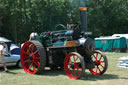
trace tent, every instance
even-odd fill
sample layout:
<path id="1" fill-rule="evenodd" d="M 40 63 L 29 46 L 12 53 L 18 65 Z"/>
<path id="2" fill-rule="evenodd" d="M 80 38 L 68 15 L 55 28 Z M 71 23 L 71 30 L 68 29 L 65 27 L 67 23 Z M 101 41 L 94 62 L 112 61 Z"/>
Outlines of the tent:
<path id="1" fill-rule="evenodd" d="M 112 51 L 110 52 L 115 51 L 120 51 L 118 52 L 123 51 L 121 52 L 126 51 L 127 46 L 126 43 L 126 38 L 125 37 L 121 37 L 109 36 L 105 36 L 107 37 L 103 37 L 95 38 L 95 48 L 98 49 L 102 50 L 103 51 Z"/>
<path id="2" fill-rule="evenodd" d="M 115 37 L 119 37 L 117 36 L 121 37 L 125 37 L 126 38 L 127 50 L 128 48 L 128 34 L 114 34 L 111 36 Z"/>
<path id="3" fill-rule="evenodd" d="M 12 41 L 7 39 L 3 37 L 0 37 L 0 42 L 12 42 Z"/>

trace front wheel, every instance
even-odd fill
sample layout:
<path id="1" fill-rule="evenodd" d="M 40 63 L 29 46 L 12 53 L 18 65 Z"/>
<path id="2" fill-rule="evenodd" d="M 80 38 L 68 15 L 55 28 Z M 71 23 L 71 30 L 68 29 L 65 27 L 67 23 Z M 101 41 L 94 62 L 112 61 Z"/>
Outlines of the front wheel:
<path id="1" fill-rule="evenodd" d="M 64 63 L 64 68 L 65 72 L 68 76 L 69 78 L 73 79 L 77 79 L 81 77 L 85 71 L 85 65 L 83 57 L 79 54 L 75 52 L 71 52 L 73 53 L 69 53 L 66 57 Z"/>
<path id="2" fill-rule="evenodd" d="M 96 50 L 92 56 L 91 55 L 93 62 L 94 60 L 95 68 L 92 68 L 88 70 L 94 75 L 101 75 L 105 73 L 107 69 L 108 65 L 108 61 L 106 56 L 100 51 Z"/>

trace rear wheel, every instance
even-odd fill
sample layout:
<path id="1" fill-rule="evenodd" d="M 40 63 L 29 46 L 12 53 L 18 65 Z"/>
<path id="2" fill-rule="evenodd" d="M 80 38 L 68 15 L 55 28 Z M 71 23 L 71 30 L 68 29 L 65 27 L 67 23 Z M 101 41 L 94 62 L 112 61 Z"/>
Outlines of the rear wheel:
<path id="1" fill-rule="evenodd" d="M 23 68 L 26 73 L 35 74 L 39 73 L 44 69 L 46 62 L 46 55 L 45 50 L 41 43 L 40 43 L 37 41 L 29 41 L 25 43 L 22 48 L 21 53 L 21 64 Z"/>
<path id="2" fill-rule="evenodd" d="M 106 72 L 108 65 L 108 61 L 106 56 L 100 51 L 96 50 L 92 56 L 91 56 L 95 64 L 95 68 L 92 68 L 88 70 L 94 75 L 101 75 L 105 72 Z"/>
<path id="3" fill-rule="evenodd" d="M 73 79 L 77 79 L 81 77 L 85 71 L 85 65 L 83 57 L 79 54 L 75 52 L 71 52 L 73 53 L 69 53 L 66 57 L 64 63 L 64 67 L 65 71 L 69 78 Z"/>

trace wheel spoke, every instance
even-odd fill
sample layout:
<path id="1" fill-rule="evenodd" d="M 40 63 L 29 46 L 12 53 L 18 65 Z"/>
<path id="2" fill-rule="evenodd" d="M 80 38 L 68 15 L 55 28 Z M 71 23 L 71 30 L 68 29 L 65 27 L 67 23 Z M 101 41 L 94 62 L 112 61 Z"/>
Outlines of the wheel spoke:
<path id="1" fill-rule="evenodd" d="M 30 67 L 26 70 L 29 71 L 30 71 L 32 66 L 32 62 L 29 66 Z"/>
<path id="2" fill-rule="evenodd" d="M 96 55 L 96 62 L 98 57 L 98 52 Z"/>
<path id="3" fill-rule="evenodd" d="M 74 60 L 77 61 L 78 57 L 77 55 L 77 58 Z"/>
<path id="4" fill-rule="evenodd" d="M 104 63 L 106 61 L 100 61 L 100 63 Z"/>
<path id="5" fill-rule="evenodd" d="M 79 72 L 83 69 L 81 67 L 77 67 L 78 73 L 81 74 L 81 72 Z"/>
<path id="6" fill-rule="evenodd" d="M 34 65 L 33 66 L 33 71 L 36 72 L 37 71 Z"/>
<path id="7" fill-rule="evenodd" d="M 34 64 L 33 62 L 33 71 L 36 72 L 37 70 L 35 65 Z"/>
<path id="8" fill-rule="evenodd" d="M 23 51 L 23 54 L 30 56 L 29 55 L 27 52 Z"/>
<path id="9" fill-rule="evenodd" d="M 26 60 L 25 59 L 24 64 L 29 62 L 32 63 L 32 61 L 30 60 Z"/>
<path id="10" fill-rule="evenodd" d="M 104 66 L 100 64 L 100 65 L 104 70 Z"/>
<path id="11" fill-rule="evenodd" d="M 101 71 L 99 67 L 97 66 L 98 69 L 101 74 Z"/>
<path id="12" fill-rule="evenodd" d="M 30 46 L 29 48 L 29 52 L 32 53 L 33 51 Z"/>
<path id="13" fill-rule="evenodd" d="M 34 54 L 34 59 L 39 60 L 40 58 L 40 57 L 37 53 L 35 56 Z"/>
<path id="14" fill-rule="evenodd" d="M 39 66 L 39 62 L 37 60 L 37 63 L 34 59 L 33 63 L 38 66 Z"/>
<path id="15" fill-rule="evenodd" d="M 77 76 L 75 70 L 74 68 L 74 76 Z"/>
<path id="16" fill-rule="evenodd" d="M 29 45 L 30 47 L 29 43 L 26 47 L 27 50 L 30 51 L 29 48 L 30 48 Z"/>
<path id="17" fill-rule="evenodd" d="M 101 54 L 99 61 L 101 60 L 102 56 Z"/>
<path id="18" fill-rule="evenodd" d="M 70 65 L 73 63 L 71 62 L 67 63 Z"/>
<path id="19" fill-rule="evenodd" d="M 40 62 L 38 60 L 37 62 L 38 66 L 40 66 Z"/>
<path id="20" fill-rule="evenodd" d="M 96 74 L 98 70 L 96 67 Z"/>
<path id="21" fill-rule="evenodd" d="M 33 58 L 36 60 L 37 60 L 41 59 L 38 57 Z"/>
<path id="22" fill-rule="evenodd" d="M 79 69 L 78 67 L 77 70 L 80 75 Z"/>
<path id="23" fill-rule="evenodd" d="M 34 55 L 38 53 L 37 49 L 34 53 Z"/>
<path id="24" fill-rule="evenodd" d="M 74 74 L 75 69 L 73 69 L 71 74 Z"/>
<path id="25" fill-rule="evenodd" d="M 76 63 L 75 56 L 73 54 L 74 63 Z"/>
<path id="26" fill-rule="evenodd" d="M 96 61 L 96 57 L 93 53 L 93 57 L 95 58 Z"/>

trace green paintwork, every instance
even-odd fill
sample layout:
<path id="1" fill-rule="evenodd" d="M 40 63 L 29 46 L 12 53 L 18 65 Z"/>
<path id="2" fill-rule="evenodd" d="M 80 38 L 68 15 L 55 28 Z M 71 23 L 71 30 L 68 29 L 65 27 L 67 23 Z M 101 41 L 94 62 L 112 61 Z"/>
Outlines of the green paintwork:
<path id="1" fill-rule="evenodd" d="M 52 37 L 51 36 L 49 37 L 45 40 L 44 41 L 43 35 L 41 35 L 37 37 L 36 40 L 43 44 L 45 46 L 47 46 L 52 43 Z"/>

